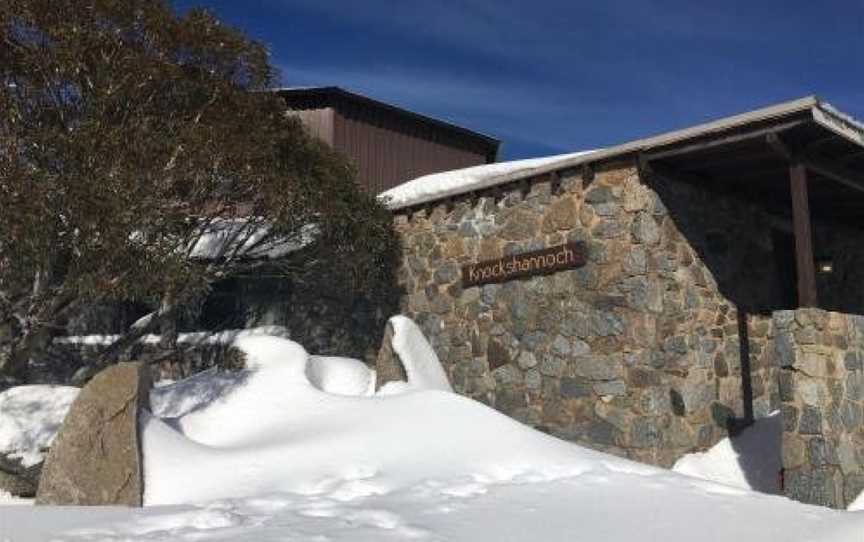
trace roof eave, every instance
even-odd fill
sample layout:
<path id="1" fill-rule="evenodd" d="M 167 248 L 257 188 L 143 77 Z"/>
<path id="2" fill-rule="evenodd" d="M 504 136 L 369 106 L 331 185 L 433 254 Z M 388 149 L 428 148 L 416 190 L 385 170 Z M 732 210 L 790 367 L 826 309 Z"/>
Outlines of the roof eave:
<path id="1" fill-rule="evenodd" d="M 469 189 L 461 191 L 456 189 L 437 195 L 389 207 L 394 211 L 428 204 L 432 202 L 495 186 L 597 162 L 622 158 L 652 149 L 682 142 L 695 138 L 724 132 L 752 124 L 785 118 L 809 111 L 815 121 L 826 128 L 864 146 L 864 129 L 838 111 L 825 104 L 815 95 L 805 97 L 683 129 L 633 141 L 538 167 L 519 171 L 489 179 L 480 186 L 473 186 Z"/>

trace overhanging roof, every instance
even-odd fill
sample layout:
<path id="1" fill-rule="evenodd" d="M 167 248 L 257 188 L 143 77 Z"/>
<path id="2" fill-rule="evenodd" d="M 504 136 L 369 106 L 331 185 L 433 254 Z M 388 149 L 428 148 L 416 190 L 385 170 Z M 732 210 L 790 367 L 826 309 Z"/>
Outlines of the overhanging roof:
<path id="1" fill-rule="evenodd" d="M 799 159 L 807 160 L 818 181 L 827 180 L 831 185 L 817 181 L 814 193 L 817 199 L 832 200 L 857 209 L 864 209 L 864 126 L 814 96 L 803 98 L 675 131 L 583 154 L 545 162 L 533 168 L 523 168 L 485 179 L 481 185 L 456 186 L 391 206 L 395 209 L 415 206 L 551 172 L 629 157 L 638 157 L 646 164 L 677 174 L 679 167 L 685 169 L 686 177 L 695 182 L 708 182 L 720 188 L 739 188 L 752 196 L 770 190 L 769 185 L 776 191 L 775 181 L 782 179 L 788 184 L 787 170 L 789 158 L 781 155 L 784 149 Z M 724 176 L 724 168 L 757 175 L 749 184 Z M 827 212 L 817 200 L 817 214 Z M 761 169 L 748 170 L 748 165 L 758 164 Z"/>

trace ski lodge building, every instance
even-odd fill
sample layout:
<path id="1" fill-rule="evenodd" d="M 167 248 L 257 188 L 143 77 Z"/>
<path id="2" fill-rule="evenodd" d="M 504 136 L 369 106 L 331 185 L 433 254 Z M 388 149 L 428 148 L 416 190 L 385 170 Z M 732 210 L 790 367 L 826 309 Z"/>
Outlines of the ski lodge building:
<path id="1" fill-rule="evenodd" d="M 843 508 L 864 489 L 864 147 L 864 126 L 813 96 L 666 134 L 592 152 L 478 167 L 424 176 L 384 192 L 404 247 L 399 279 L 405 290 L 402 311 L 420 324 L 444 365 L 456 390 L 553 435 L 640 461 L 669 467 L 685 453 L 704 449 L 779 408 L 784 434 L 782 452 L 784 492 L 801 501 Z"/>

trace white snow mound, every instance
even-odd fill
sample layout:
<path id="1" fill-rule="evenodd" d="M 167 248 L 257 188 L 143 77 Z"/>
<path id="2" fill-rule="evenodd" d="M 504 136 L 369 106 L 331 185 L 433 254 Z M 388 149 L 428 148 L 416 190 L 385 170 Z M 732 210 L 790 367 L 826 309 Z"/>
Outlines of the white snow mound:
<path id="1" fill-rule="evenodd" d="M 327 393 L 352 396 L 369 395 L 374 394 L 375 382 L 375 371 L 371 369 L 361 360 L 343 357 L 327 356 L 313 356 L 309 357 L 306 369 L 306 377 L 313 386 Z"/>
<path id="2" fill-rule="evenodd" d="M 685 455 L 673 465 L 673 470 L 680 473 L 740 488 L 775 494 L 780 492 L 779 485 L 779 474 L 782 464 L 780 452 L 782 444 L 782 421 L 779 411 L 775 411 L 765 418 L 758 420 L 736 437 L 723 439 L 707 451 Z"/>
<path id="3" fill-rule="evenodd" d="M 394 316 L 389 321 L 395 331 L 392 341 L 393 349 L 402 361 L 410 387 L 422 389 L 435 389 L 445 391 L 452 391 L 446 374 L 442 367 L 436 354 L 417 325 L 410 319 L 404 316 Z"/>
<path id="4" fill-rule="evenodd" d="M 428 540 L 469 541 L 483 540 L 606 541 L 656 540 L 683 542 L 708 537 L 713 540 L 758 540 L 762 542 L 840 542 L 859 540 L 864 528 L 864 514 L 832 511 L 619 459 L 544 435 L 471 400 L 440 389 L 423 389 L 424 383 L 437 387 L 444 372 L 413 334 L 416 329 L 397 319 L 400 354 L 415 377 L 403 385 L 404 394 L 371 394 L 372 372 L 351 359 L 309 356 L 302 347 L 284 338 L 243 336 L 235 344 L 248 355 L 248 368 L 235 374 L 210 371 L 153 391 L 154 415 L 143 418 L 145 509 L 6 506 L 0 497 L 0 538 L 23 542 L 55 540 L 213 540 L 272 542 L 283 540 L 377 541 Z"/>
<path id="5" fill-rule="evenodd" d="M 80 389 L 75 387 L 42 385 L 26 385 L 14 387 L 0 393 L 0 453 L 21 461 L 23 466 L 28 467 L 44 461 L 44 450 L 50 446 Z"/>
<path id="6" fill-rule="evenodd" d="M 505 480 L 530 471 L 545 478 L 576 474 L 587 468 L 586 459 L 600 460 L 605 457 L 537 432 L 471 400 L 447 392 L 419 387 L 426 380 L 412 381 L 410 394 L 381 396 L 353 396 L 328 393 L 314 386 L 307 376 L 308 354 L 296 343 L 276 337 L 248 337 L 234 343 L 248 355 L 248 368 L 236 375 L 231 386 L 219 381 L 220 396 L 209 402 L 198 402 L 190 412 L 174 420 L 151 417 L 144 422 L 145 500 L 148 505 L 197 502 L 217 498 L 241 497 L 277 491 L 311 494 L 345 485 L 345 492 L 375 493 L 408 486 L 430 477 L 480 476 Z M 187 385 L 185 381 L 159 389 L 169 389 Z M 492 439 L 497 443 L 491 451 L 485 444 Z M 354 366 L 344 373 L 357 374 Z"/>

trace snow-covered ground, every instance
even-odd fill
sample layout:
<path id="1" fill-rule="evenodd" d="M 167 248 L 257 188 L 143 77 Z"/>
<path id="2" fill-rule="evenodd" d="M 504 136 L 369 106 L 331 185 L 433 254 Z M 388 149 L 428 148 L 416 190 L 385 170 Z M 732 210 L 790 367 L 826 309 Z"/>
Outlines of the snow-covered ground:
<path id="1" fill-rule="evenodd" d="M 0 453 L 20 462 L 25 467 L 36 465 L 44 459 L 44 450 L 49 447 L 61 425 L 70 406 L 79 392 L 79 388 L 62 386 L 32 385 L 14 387 L 0 394 Z"/>
<path id="2" fill-rule="evenodd" d="M 374 394 L 373 373 L 355 360 L 309 356 L 301 346 L 279 337 L 244 336 L 234 343 L 249 355 L 248 369 L 234 375 L 212 371 L 152 390 L 153 411 L 143 426 L 146 508 L 137 510 L 110 508 L 61 508 L 0 505 L 0 541 L 83 540 L 314 540 L 431 540 L 656 541 L 864 541 L 864 513 L 837 512 L 618 459 L 541 434 L 471 400 L 439 388 L 437 358 L 407 320 L 394 324 L 400 356 L 407 360 L 407 375 L 422 375 L 430 385 L 391 386 L 387 394 Z"/>
<path id="3" fill-rule="evenodd" d="M 778 476 L 782 466 L 781 452 L 782 440 L 782 419 L 778 410 L 766 417 L 757 421 L 734 438 L 725 438 L 707 451 L 688 455 L 677 461 L 673 468 L 676 472 L 744 489 L 750 489 L 765 493 L 779 493 Z"/>

